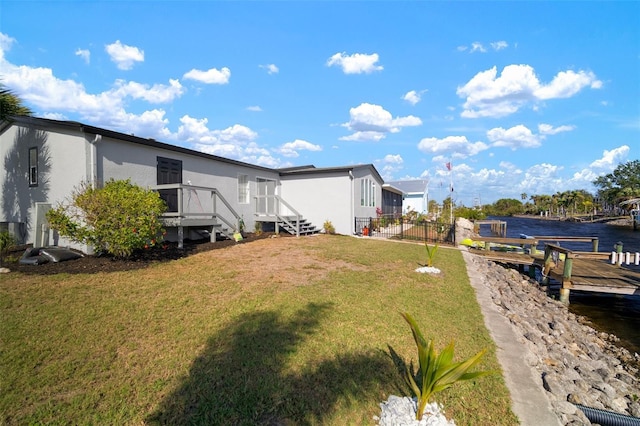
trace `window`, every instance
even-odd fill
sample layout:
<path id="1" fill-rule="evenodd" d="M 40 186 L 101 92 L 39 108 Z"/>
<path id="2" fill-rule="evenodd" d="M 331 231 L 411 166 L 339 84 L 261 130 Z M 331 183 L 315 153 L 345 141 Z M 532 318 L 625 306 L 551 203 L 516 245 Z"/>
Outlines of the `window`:
<path id="1" fill-rule="evenodd" d="M 38 151 L 37 147 L 29 148 L 29 186 L 38 186 Z"/>
<path id="2" fill-rule="evenodd" d="M 249 190 L 249 179 L 248 175 L 241 174 L 243 175 L 238 175 L 238 202 L 242 204 L 248 204 L 250 195 Z"/>
<path id="3" fill-rule="evenodd" d="M 370 179 L 366 178 L 361 180 L 361 206 L 368 207 L 375 207 L 375 200 L 376 190 L 375 183 Z"/>

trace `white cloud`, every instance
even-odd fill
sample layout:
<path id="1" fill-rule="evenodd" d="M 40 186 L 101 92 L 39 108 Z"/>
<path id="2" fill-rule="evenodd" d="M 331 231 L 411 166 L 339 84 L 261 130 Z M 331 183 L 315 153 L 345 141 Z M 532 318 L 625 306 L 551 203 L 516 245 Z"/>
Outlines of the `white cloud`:
<path id="1" fill-rule="evenodd" d="M 143 137 L 153 137 L 157 139 L 171 138 L 171 133 L 166 126 L 169 124 L 169 120 L 165 117 L 165 111 L 160 109 L 146 111 L 138 115 L 125 112 L 123 109 L 112 116 L 108 117 L 108 123 L 103 127 L 116 128 L 125 133 L 132 134 Z M 101 125 L 99 121 L 100 117 L 96 117 L 92 121 Z"/>
<path id="2" fill-rule="evenodd" d="M 421 101 L 421 97 L 424 92 L 426 92 L 426 90 L 425 90 L 418 92 L 414 90 L 412 90 L 408 92 L 401 98 L 404 100 L 408 102 L 412 105 L 415 105 Z"/>
<path id="3" fill-rule="evenodd" d="M 144 51 L 140 50 L 139 48 L 122 44 L 119 39 L 116 42 L 105 46 L 105 49 L 113 62 L 116 63 L 117 68 L 123 70 L 130 70 L 136 62 L 144 62 Z"/>
<path id="4" fill-rule="evenodd" d="M 420 141 L 418 145 L 418 149 L 423 152 L 433 154 L 447 153 L 456 154 L 462 158 L 475 155 L 489 148 L 484 142 L 477 142 L 473 143 L 467 140 L 466 136 L 449 136 L 442 139 L 434 138 L 436 137 L 425 138 Z"/>
<path id="5" fill-rule="evenodd" d="M 510 162 L 506 161 L 501 161 L 499 164 L 500 167 L 507 170 L 510 173 L 521 173 L 522 171 L 514 164 Z"/>
<path id="6" fill-rule="evenodd" d="M 388 154 L 381 160 L 375 161 L 382 167 L 381 172 L 382 177 L 386 180 L 392 179 L 392 176 L 403 168 L 404 159 L 398 154 Z"/>
<path id="7" fill-rule="evenodd" d="M 560 72 L 555 76 L 550 84 L 545 86 L 541 86 L 533 93 L 537 98 L 542 100 L 560 98 L 568 98 L 579 92 L 582 88 L 587 87 L 594 89 L 598 89 L 602 87 L 602 82 L 596 78 L 595 73 L 582 71 L 576 72 L 569 70 L 570 71 Z"/>
<path id="8" fill-rule="evenodd" d="M 143 137 L 152 137 L 159 140 L 184 141 L 195 149 L 267 167 L 284 167 L 289 165 L 272 156 L 269 150 L 256 144 L 257 133 L 245 126 L 237 124 L 221 130 L 209 129 L 207 120 L 183 116 L 178 131 L 174 133 L 168 129 L 169 121 L 164 110 L 160 109 L 147 110 L 137 114 L 127 112 L 125 108 L 127 99 L 132 99 L 150 103 L 164 103 L 173 101 L 184 93 L 184 89 L 178 80 L 169 80 L 168 84 L 145 84 L 117 79 L 109 90 L 95 94 L 88 93 L 82 84 L 73 80 L 62 80 L 54 76 L 53 71 L 48 68 L 37 68 L 13 65 L 4 59 L 4 52 L 11 47 L 14 40 L 0 33 L 0 74 L 5 85 L 13 90 L 27 103 L 33 105 L 39 110 L 39 116 L 65 120 L 69 119 L 66 113 L 77 114 L 79 119 L 93 125 Z"/>
<path id="9" fill-rule="evenodd" d="M 118 98 L 124 98 L 128 96 L 134 99 L 142 99 L 150 103 L 167 103 L 172 101 L 181 96 L 184 92 L 183 88 L 178 80 L 170 79 L 169 85 L 155 84 L 151 86 L 147 84 L 143 84 L 131 81 L 127 82 L 123 80 L 116 80 L 115 84 L 115 88 L 109 92 Z"/>
<path id="10" fill-rule="evenodd" d="M 166 127 L 168 123 L 164 111 L 155 109 L 137 114 L 130 113 L 125 110 L 125 102 L 127 98 L 143 100 L 152 103 L 170 102 L 183 94 L 182 85 L 176 80 L 170 80 L 168 85 L 157 84 L 152 86 L 121 80 L 116 81 L 113 88 L 97 94 L 87 93 L 83 85 L 73 80 L 62 80 L 55 77 L 50 68 L 33 68 L 26 66 L 16 66 L 5 61 L 0 61 L 0 72 L 6 85 L 16 91 L 24 101 L 29 103 L 41 110 L 40 116 L 55 117 L 66 117 L 65 113 L 74 113 L 79 115 L 81 120 L 87 121 L 94 125 L 110 128 L 118 131 L 157 138 L 169 137 L 171 133 Z"/>
<path id="11" fill-rule="evenodd" d="M 268 149 L 259 146 L 256 141 L 258 134 L 248 127 L 237 124 L 221 130 L 208 129 L 208 118 L 198 119 L 185 115 L 180 120 L 181 124 L 177 132 L 173 137 L 186 142 L 190 144 L 192 148 L 202 152 L 250 163 L 268 167 L 282 167 L 286 165 L 271 155 Z"/>
<path id="12" fill-rule="evenodd" d="M 586 168 L 574 174 L 572 180 L 590 185 L 598 176 L 612 172 L 620 163 L 624 163 L 628 157 L 630 146 L 624 145 L 612 150 L 604 150 L 602 157 L 594 161 Z"/>
<path id="13" fill-rule="evenodd" d="M 383 161 L 388 164 L 403 164 L 404 161 L 400 154 L 391 155 L 393 154 L 388 154 L 384 157 Z"/>
<path id="14" fill-rule="evenodd" d="M 249 111 L 257 112 L 261 112 L 263 111 L 261 107 L 259 106 L 250 106 L 246 108 Z"/>
<path id="15" fill-rule="evenodd" d="M 361 141 L 368 140 L 373 140 L 377 141 L 385 137 L 386 133 L 396 133 L 400 131 L 402 127 L 417 126 L 423 123 L 418 117 L 412 116 L 399 117 L 393 118 L 391 114 L 383 108 L 381 106 L 367 103 L 363 103 L 356 107 L 350 109 L 350 121 L 341 125 L 354 132 L 351 136 L 339 138 L 342 140 L 357 140 Z"/>
<path id="16" fill-rule="evenodd" d="M 375 71 L 382 71 L 384 66 L 376 65 L 379 59 L 378 53 L 370 54 L 364 54 L 358 53 L 350 55 L 346 55 L 344 52 L 335 54 L 330 58 L 329 58 L 326 64 L 328 66 L 340 66 L 345 74 L 352 74 L 371 73 Z"/>
<path id="17" fill-rule="evenodd" d="M 538 125 L 538 131 L 540 135 L 553 135 L 558 133 L 571 131 L 575 129 L 575 126 L 569 125 L 563 125 L 555 128 L 551 125 L 543 123 Z"/>
<path id="18" fill-rule="evenodd" d="M 530 129 L 522 125 L 518 125 L 508 129 L 505 129 L 501 127 L 492 129 L 487 132 L 487 137 L 493 147 L 507 147 L 514 150 L 518 148 L 535 148 L 541 146 L 540 138 L 533 134 Z"/>
<path id="19" fill-rule="evenodd" d="M 177 133 L 179 139 L 191 143 L 196 142 L 200 144 L 209 144 L 213 145 L 217 144 L 232 143 L 238 145 L 245 145 L 254 141 L 257 137 L 257 133 L 245 126 L 236 124 L 223 130 L 210 130 L 207 126 L 208 122 L 208 118 L 198 119 L 185 115 L 180 120 L 181 124 Z"/>
<path id="20" fill-rule="evenodd" d="M 547 163 L 541 163 L 533 166 L 527 169 L 521 179 L 522 184 L 521 186 L 522 192 L 526 192 L 530 194 L 552 194 L 563 190 L 565 183 L 559 174 L 563 169 L 563 167 L 554 165 Z"/>
<path id="21" fill-rule="evenodd" d="M 527 104 L 534 104 L 538 101 L 559 98 L 566 98 L 574 95 L 586 87 L 599 88 L 602 84 L 593 73 L 581 71 L 577 72 L 569 71 L 558 73 L 550 84 L 545 85 L 540 82 L 532 67 L 527 65 L 509 65 L 504 68 L 500 76 L 497 75 L 497 67 L 476 74 L 469 82 L 457 89 L 458 97 L 466 98 L 463 108 L 462 117 L 472 118 L 485 117 L 502 117 L 514 113 Z"/>
<path id="22" fill-rule="evenodd" d="M 494 42 L 490 43 L 491 47 L 496 51 L 498 51 L 504 49 L 508 47 L 508 43 L 505 41 L 496 41 L 498 42 Z"/>
<path id="23" fill-rule="evenodd" d="M 339 138 L 340 140 L 347 141 L 363 142 L 368 141 L 372 141 L 376 142 L 381 140 L 385 137 L 385 133 L 373 131 L 358 131 L 348 136 L 344 136 Z"/>
<path id="24" fill-rule="evenodd" d="M 467 52 L 472 53 L 477 52 L 484 53 L 488 52 L 487 47 L 482 43 L 477 41 L 472 43 L 471 42 L 471 46 L 466 46 L 462 45 L 455 48 L 460 52 Z M 505 49 L 510 45 L 506 41 L 500 40 L 502 41 L 497 41 L 489 43 L 489 46 L 495 51 L 499 51 Z"/>
<path id="25" fill-rule="evenodd" d="M 296 139 L 292 142 L 285 143 L 279 148 L 279 152 L 286 157 L 298 157 L 299 155 L 298 151 L 303 150 L 312 151 L 317 152 L 322 150 L 322 147 L 303 140 Z"/>
<path id="26" fill-rule="evenodd" d="M 231 74 L 230 68 L 224 67 L 220 70 L 213 68 L 205 71 L 193 69 L 183 75 L 183 78 L 197 81 L 208 84 L 228 84 Z"/>
<path id="27" fill-rule="evenodd" d="M 12 46 L 16 41 L 15 39 L 5 34 L 0 32 L 0 58 L 4 58 L 4 52 L 8 51 L 10 50 Z"/>
<path id="28" fill-rule="evenodd" d="M 603 170 L 609 172 L 614 170 L 619 164 L 624 162 L 628 156 L 630 150 L 630 146 L 624 145 L 609 151 L 604 149 L 603 155 L 600 159 L 596 160 L 590 164 L 590 167 Z"/>
<path id="29" fill-rule="evenodd" d="M 267 70 L 267 73 L 270 74 L 276 74 L 279 72 L 279 68 L 274 64 L 268 64 L 264 65 L 259 65 L 260 68 Z"/>
<path id="30" fill-rule="evenodd" d="M 173 137 L 179 140 L 185 141 L 191 145 L 193 149 L 206 153 L 268 167 L 283 167 L 287 165 L 271 155 L 269 150 L 258 145 L 256 141 L 259 135 L 248 127 L 238 124 L 219 130 L 208 128 L 208 120 L 204 118 L 199 119 L 185 115 L 180 120 L 181 124 L 177 132 Z"/>
<path id="31" fill-rule="evenodd" d="M 63 114 L 59 113 L 46 113 L 41 116 L 44 118 L 54 120 L 58 120 L 63 121 L 68 120 L 68 117 Z"/>
<path id="32" fill-rule="evenodd" d="M 80 56 L 84 61 L 87 64 L 91 63 L 90 62 L 90 51 L 87 49 L 82 49 L 78 48 L 75 52 L 76 57 L 77 56 Z"/>
<path id="33" fill-rule="evenodd" d="M 474 42 L 471 44 L 471 48 L 470 53 L 477 52 L 485 53 L 487 51 L 485 47 L 479 42 Z"/>

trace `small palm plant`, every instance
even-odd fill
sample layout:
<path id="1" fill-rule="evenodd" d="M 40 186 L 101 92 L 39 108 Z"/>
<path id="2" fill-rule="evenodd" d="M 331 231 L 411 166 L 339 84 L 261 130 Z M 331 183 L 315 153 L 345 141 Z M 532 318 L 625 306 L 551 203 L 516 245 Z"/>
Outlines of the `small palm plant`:
<path id="1" fill-rule="evenodd" d="M 434 246 L 430 247 L 426 241 L 425 243 L 425 247 L 427 254 L 427 262 L 426 266 L 428 267 L 432 267 L 434 258 L 439 246 L 438 246 L 437 242 Z"/>
<path id="2" fill-rule="evenodd" d="M 493 373 L 489 371 L 468 372 L 472 367 L 478 363 L 487 349 L 464 361 L 453 363 L 454 347 L 453 341 L 438 355 L 431 339 L 427 342 L 421 332 L 418 325 L 411 315 L 407 313 L 401 314 L 410 326 L 418 349 L 419 367 L 414 374 L 413 361 L 405 370 L 405 380 L 415 394 L 418 402 L 416 417 L 418 421 L 422 420 L 423 413 L 428 402 L 432 395 L 448 388 L 457 382 L 471 379 Z"/>

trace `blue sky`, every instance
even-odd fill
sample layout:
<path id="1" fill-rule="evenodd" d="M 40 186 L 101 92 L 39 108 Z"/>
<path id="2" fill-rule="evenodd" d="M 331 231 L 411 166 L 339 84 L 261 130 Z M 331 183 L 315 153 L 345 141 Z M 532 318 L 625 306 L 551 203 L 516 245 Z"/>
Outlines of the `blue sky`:
<path id="1" fill-rule="evenodd" d="M 440 200 L 448 195 L 449 180 L 453 181 L 455 202 L 469 206 L 507 198 L 577 189 L 593 190 L 591 182 L 599 175 L 613 171 L 618 164 L 640 158 L 640 2 L 363 2 L 65 1 L 0 1 L 0 78 L 4 85 L 19 95 L 37 116 L 77 121 L 269 167 L 282 167 L 312 164 L 321 167 L 373 163 L 385 180 L 429 179 L 430 198 Z M 444 165 L 452 163 L 451 175 Z"/>

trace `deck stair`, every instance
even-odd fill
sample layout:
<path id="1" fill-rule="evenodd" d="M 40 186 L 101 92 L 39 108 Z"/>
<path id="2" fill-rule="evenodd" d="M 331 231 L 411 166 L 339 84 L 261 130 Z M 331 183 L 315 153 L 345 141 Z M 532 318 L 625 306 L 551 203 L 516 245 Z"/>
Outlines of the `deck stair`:
<path id="1" fill-rule="evenodd" d="M 293 235 L 297 234 L 296 223 L 299 219 L 299 231 L 300 235 L 311 235 L 319 233 L 318 229 L 306 219 L 302 217 L 298 218 L 297 216 L 279 216 L 276 222 L 276 229 L 280 228 Z"/>

